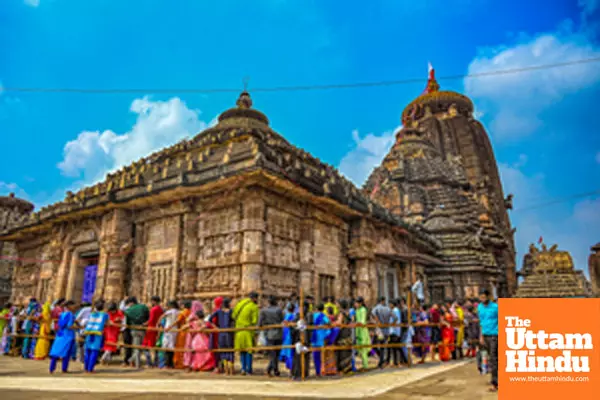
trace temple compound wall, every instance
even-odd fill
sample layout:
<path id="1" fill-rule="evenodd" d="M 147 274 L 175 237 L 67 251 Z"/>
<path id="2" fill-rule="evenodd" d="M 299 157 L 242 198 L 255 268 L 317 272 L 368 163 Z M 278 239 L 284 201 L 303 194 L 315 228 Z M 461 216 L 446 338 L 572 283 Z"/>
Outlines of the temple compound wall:
<path id="1" fill-rule="evenodd" d="M 318 298 L 331 295 L 338 297 L 362 296 L 371 303 L 380 295 L 390 298 L 407 295 L 412 265 L 413 281 L 418 272 L 424 272 L 423 261 L 409 261 L 406 255 L 418 253 L 420 249 L 410 246 L 406 232 L 394 232 L 389 227 L 377 226 L 366 219 L 348 219 L 314 206 L 308 202 L 282 196 L 255 185 L 229 195 L 225 193 L 134 210 L 116 209 L 80 220 L 57 224 L 49 231 L 15 243 L 21 258 L 13 276 L 12 300 L 20 304 L 33 295 L 43 301 L 64 298 L 89 301 L 94 299 L 119 300 L 132 294 L 146 302 L 153 294 L 165 299 L 200 299 L 208 303 L 216 296 L 241 297 L 254 290 L 264 295 L 288 296 L 301 290 Z"/>

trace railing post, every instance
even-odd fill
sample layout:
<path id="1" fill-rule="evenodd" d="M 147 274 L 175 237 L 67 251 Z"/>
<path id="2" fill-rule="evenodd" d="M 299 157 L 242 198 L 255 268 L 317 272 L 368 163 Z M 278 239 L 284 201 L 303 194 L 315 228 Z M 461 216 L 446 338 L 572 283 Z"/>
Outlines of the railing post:
<path id="1" fill-rule="evenodd" d="M 408 333 L 410 333 L 412 329 L 412 292 L 413 278 L 414 264 L 414 260 L 411 259 L 410 263 L 409 280 L 409 287 L 407 300 L 408 310 L 407 314 L 408 324 Z M 412 345 L 414 333 L 411 336 L 411 345 L 406 347 L 408 347 L 407 354 L 408 368 L 412 367 Z"/>

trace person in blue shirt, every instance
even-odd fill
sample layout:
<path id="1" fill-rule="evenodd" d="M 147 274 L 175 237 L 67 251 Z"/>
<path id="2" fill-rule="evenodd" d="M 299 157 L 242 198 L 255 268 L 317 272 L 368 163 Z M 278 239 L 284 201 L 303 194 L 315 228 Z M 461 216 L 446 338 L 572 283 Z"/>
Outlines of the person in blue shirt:
<path id="1" fill-rule="evenodd" d="M 60 315 L 57 325 L 56 335 L 49 354 L 50 360 L 49 372 L 52 374 L 56 369 L 58 359 L 62 359 L 62 372 L 67 373 L 73 347 L 75 346 L 75 331 L 78 327 L 73 312 L 75 309 L 75 303 L 72 301 L 67 301 L 64 305 L 64 310 Z"/>
<path id="2" fill-rule="evenodd" d="M 488 365 L 492 376 L 490 392 L 496 392 L 498 389 L 498 305 L 491 299 L 489 290 L 483 289 L 480 295 L 481 302 L 478 306 L 478 311 L 481 329 L 480 340 L 480 344 L 486 347 L 489 355 Z"/>
<path id="3" fill-rule="evenodd" d="M 329 335 L 330 331 L 329 329 L 316 329 L 312 331 L 311 340 L 311 346 L 314 348 L 320 348 L 324 347 L 325 343 L 325 338 Z M 325 306 L 322 302 L 318 307 L 316 311 L 313 316 L 313 323 L 315 326 L 328 325 L 331 323 L 325 312 Z M 322 351 L 318 350 L 313 351 L 313 356 L 316 374 L 317 376 L 321 376 L 321 352 Z"/>
<path id="4" fill-rule="evenodd" d="M 94 308 L 87 321 L 84 332 L 85 338 L 85 345 L 84 368 L 87 373 L 93 373 L 98 357 L 99 353 L 103 346 L 104 332 L 104 328 L 108 319 L 108 314 L 104 312 L 104 301 L 97 301 L 94 306 Z"/>

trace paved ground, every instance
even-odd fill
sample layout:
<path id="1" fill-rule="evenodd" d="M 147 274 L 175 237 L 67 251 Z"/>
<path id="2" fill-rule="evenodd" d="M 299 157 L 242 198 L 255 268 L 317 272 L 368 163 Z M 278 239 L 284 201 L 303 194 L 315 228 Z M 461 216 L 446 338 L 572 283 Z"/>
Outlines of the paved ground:
<path id="1" fill-rule="evenodd" d="M 418 400 L 441 399 L 496 400 L 498 395 L 487 393 L 487 377 L 480 376 L 472 363 L 460 363 L 432 364 L 408 369 L 376 371 L 342 379 L 312 380 L 298 384 L 285 379 L 267 381 L 262 377 L 245 378 L 233 377 L 228 380 L 209 374 L 188 374 L 178 371 L 137 371 L 115 367 L 100 369 L 97 374 L 91 376 L 76 372 L 67 376 L 60 374 L 49 378 L 46 371 L 47 363 L 0 356 L 0 399 L 5 400 L 45 399 L 68 400 L 114 400 L 118 399 L 133 400 L 168 398 L 174 400 L 200 399 L 213 400 L 259 400 L 323 398 L 333 399 L 352 398 L 387 400 Z M 70 392 L 53 390 L 66 386 Z M 164 388 L 176 388 L 170 393 Z M 131 389 L 138 393 L 127 393 Z M 194 394 L 195 389 L 202 394 Z M 72 370 L 79 369 L 77 365 Z"/>

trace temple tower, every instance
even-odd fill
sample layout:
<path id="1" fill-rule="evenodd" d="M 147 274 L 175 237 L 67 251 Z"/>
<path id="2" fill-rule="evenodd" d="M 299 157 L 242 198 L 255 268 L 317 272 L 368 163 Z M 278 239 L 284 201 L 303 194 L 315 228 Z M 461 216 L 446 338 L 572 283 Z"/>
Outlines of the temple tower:
<path id="1" fill-rule="evenodd" d="M 512 194 L 505 198 L 492 146 L 489 137 L 481 123 L 475 119 L 473 114 L 474 108 L 472 101 L 464 95 L 451 91 L 442 91 L 435 77 L 435 71 L 430 64 L 428 81 L 424 92 L 404 108 L 402 115 L 402 122 L 405 127 L 418 127 L 438 150 L 443 159 L 458 159 L 463 165 L 466 177 L 479 202 L 486 207 L 490 220 L 508 245 L 497 257 L 505 272 L 507 294 L 513 294 L 517 285 L 514 234 L 507 211 L 512 208 Z"/>
<path id="2" fill-rule="evenodd" d="M 429 294 L 432 301 L 442 301 L 447 298 L 468 298 L 476 296 L 481 288 L 486 288 L 497 292 L 505 282 L 503 271 L 497 257 L 507 246 L 491 220 L 489 210 L 477 200 L 476 192 L 472 189 L 466 176 L 465 169 L 457 157 L 446 159 L 435 145 L 427 130 L 420 128 L 404 127 L 397 135 L 396 141 L 380 167 L 375 170 L 368 180 L 365 188 L 370 197 L 389 209 L 391 213 L 414 225 L 420 225 L 437 240 L 439 247 L 438 256 L 445 262 L 445 266 L 436 266 L 426 270 Z"/>
<path id="3" fill-rule="evenodd" d="M 477 261 L 466 261 L 470 256 L 458 252 L 452 261 L 446 257 L 452 267 L 468 264 L 490 272 L 479 276 L 471 275 L 469 283 L 460 280 L 454 283 L 456 287 L 469 288 L 469 293 L 482 284 L 491 285 L 491 281 L 499 296 L 513 295 L 517 285 L 514 240 L 507 210 L 511 208 L 510 196 L 505 200 L 495 159 L 489 138 L 482 125 L 473 116 L 473 103 L 466 96 L 450 91 L 441 91 L 433 69 L 430 65 L 428 81 L 424 92 L 407 106 L 402 113 L 403 128 L 397 135 L 395 143 L 380 167 L 376 168 L 365 185 L 365 191 L 390 209 L 392 213 L 414 223 L 422 223 L 434 233 L 439 224 L 431 221 L 444 219 L 444 232 L 450 232 L 450 222 L 453 229 L 480 232 L 476 240 L 482 240 L 487 255 Z M 442 253 L 453 246 L 442 244 Z M 502 271 L 492 280 L 497 268 Z"/>

